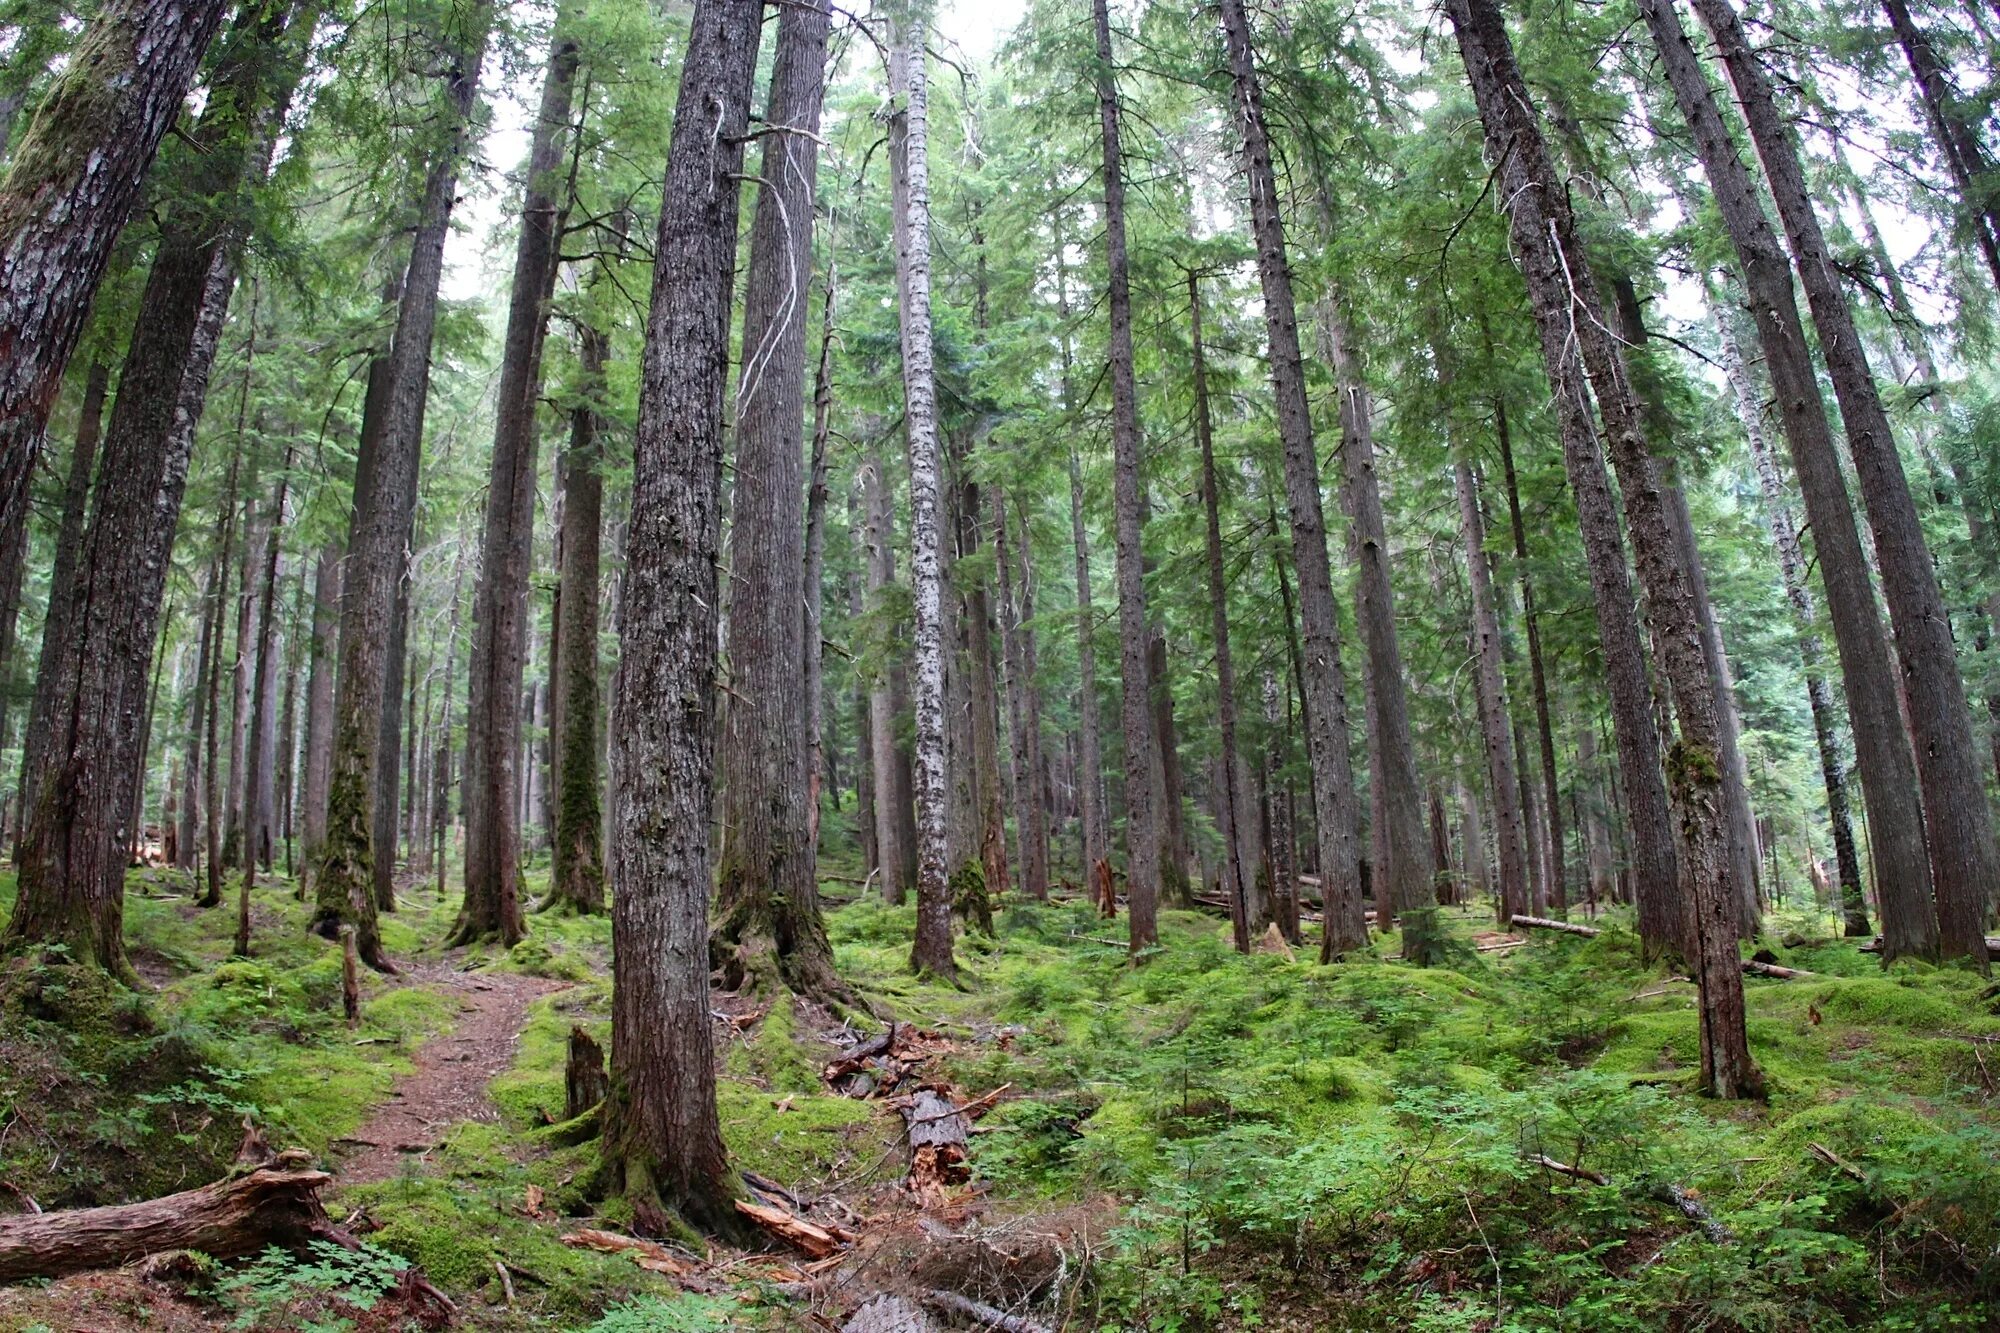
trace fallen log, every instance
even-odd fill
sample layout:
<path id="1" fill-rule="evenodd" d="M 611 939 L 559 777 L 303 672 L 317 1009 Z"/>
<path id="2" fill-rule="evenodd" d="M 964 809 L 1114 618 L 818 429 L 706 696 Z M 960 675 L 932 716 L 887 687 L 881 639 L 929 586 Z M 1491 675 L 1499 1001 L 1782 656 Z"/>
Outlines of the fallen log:
<path id="1" fill-rule="evenodd" d="M 736 1209 L 773 1235 L 789 1243 L 813 1259 L 827 1258 L 855 1240 L 854 1234 L 842 1228 L 823 1226 L 799 1217 L 783 1209 L 738 1198 L 735 1202 Z"/>
<path id="2" fill-rule="evenodd" d="M 934 1289 L 927 1292 L 923 1298 L 926 1305 L 975 1321 L 975 1327 L 984 1330 L 993 1330 L 997 1333 L 1050 1333 L 1046 1325 L 1021 1317 L 1015 1316 L 955 1292 Z"/>
<path id="3" fill-rule="evenodd" d="M 2000 937 L 1988 937 L 1984 938 L 1990 959 L 2000 960 Z M 1879 953 L 1882 949 L 1882 938 L 1878 936 L 1868 942 L 1859 946 L 1859 952 L 1866 953 Z"/>
<path id="4" fill-rule="evenodd" d="M 963 1114 L 949 1099 L 932 1089 L 922 1089 L 900 1108 L 906 1122 L 906 1135 L 909 1148 L 909 1166 L 906 1182 L 909 1191 L 928 1203 L 942 1203 L 949 1186 L 965 1184 L 970 1174 L 967 1158 L 969 1126 Z"/>
<path id="5" fill-rule="evenodd" d="M 864 1069 L 874 1058 L 891 1052 L 895 1044 L 899 1024 L 892 1020 L 885 1031 L 844 1050 L 823 1069 L 823 1080 L 831 1083 Z"/>
<path id="6" fill-rule="evenodd" d="M 1523 915 L 1516 915 L 1511 918 L 1512 927 L 1550 930 L 1590 938 L 1598 937 L 1601 933 L 1600 928 L 1554 919 Z"/>
<path id="7" fill-rule="evenodd" d="M 1754 959 L 1743 961 L 1742 967 L 1746 973 L 1787 980 L 1813 977 L 1818 975 L 1809 971 L 1787 967 Z"/>
<path id="8" fill-rule="evenodd" d="M 937 1326 L 920 1309 L 894 1294 L 882 1293 L 872 1298 L 857 1309 L 843 1326 L 841 1333 L 933 1333 Z"/>
<path id="9" fill-rule="evenodd" d="M 305 1153 L 289 1150 L 268 1166 L 188 1191 L 131 1204 L 0 1217 L 0 1282 L 118 1267 L 155 1253 L 186 1248 L 224 1259 L 256 1253 L 273 1244 L 296 1245 L 323 1233 L 328 1224 L 317 1193 L 333 1176 L 308 1167 Z"/>

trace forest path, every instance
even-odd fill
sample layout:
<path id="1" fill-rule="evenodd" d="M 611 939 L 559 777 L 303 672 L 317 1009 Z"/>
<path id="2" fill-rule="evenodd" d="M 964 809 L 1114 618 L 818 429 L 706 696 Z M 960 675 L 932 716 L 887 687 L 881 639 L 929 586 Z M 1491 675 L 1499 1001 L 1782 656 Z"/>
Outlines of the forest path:
<path id="1" fill-rule="evenodd" d="M 461 971 L 448 960 L 404 964 L 407 984 L 423 985 L 457 997 L 461 1016 L 449 1033 L 432 1038 L 414 1051 L 414 1071 L 398 1078 L 387 1098 L 342 1145 L 353 1147 L 336 1169 L 342 1185 L 373 1183 L 397 1176 L 404 1160 L 422 1160 L 442 1144 L 449 1127 L 462 1122 L 496 1120 L 498 1112 L 486 1093 L 491 1080 L 511 1066 L 530 1004 L 542 996 L 567 987 L 568 983 L 510 973 L 473 973 Z"/>

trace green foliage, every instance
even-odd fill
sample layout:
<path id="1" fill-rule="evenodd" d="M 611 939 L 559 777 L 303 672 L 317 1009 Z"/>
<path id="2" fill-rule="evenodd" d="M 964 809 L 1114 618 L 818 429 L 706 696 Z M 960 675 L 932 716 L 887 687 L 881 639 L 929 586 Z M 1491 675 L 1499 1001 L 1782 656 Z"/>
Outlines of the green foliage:
<path id="1" fill-rule="evenodd" d="M 670 1298 L 643 1296 L 612 1307 L 584 1333 L 722 1333 L 735 1325 L 732 1320 L 735 1310 L 734 1303 L 694 1293 L 682 1293 Z"/>

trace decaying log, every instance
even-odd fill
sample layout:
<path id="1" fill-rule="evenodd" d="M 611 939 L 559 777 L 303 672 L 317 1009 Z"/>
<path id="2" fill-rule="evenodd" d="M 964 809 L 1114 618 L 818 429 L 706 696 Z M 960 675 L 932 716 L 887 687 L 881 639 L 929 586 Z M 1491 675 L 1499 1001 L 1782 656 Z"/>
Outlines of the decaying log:
<path id="1" fill-rule="evenodd" d="M 955 1292 L 933 1289 L 926 1293 L 924 1300 L 928 1306 L 972 1320 L 976 1328 L 1001 1333 L 1050 1333 L 1046 1326 L 1031 1320 L 1010 1314 Z"/>
<path id="2" fill-rule="evenodd" d="M 1601 934 L 1601 930 L 1596 927 L 1554 919 L 1520 915 L 1516 915 L 1511 918 L 1512 926 L 1519 928 L 1544 929 L 1590 938 L 1594 938 Z"/>
<path id="3" fill-rule="evenodd" d="M 823 1079 L 830 1084 L 865 1069 L 873 1059 L 891 1052 L 895 1045 L 899 1024 L 892 1019 L 885 1031 L 846 1049 L 823 1069 Z"/>
<path id="4" fill-rule="evenodd" d="M 197 1250 L 220 1259 L 253 1254 L 271 1245 L 295 1245 L 322 1233 L 328 1226 L 317 1193 L 333 1177 L 307 1166 L 308 1155 L 292 1150 L 280 1155 L 274 1164 L 195 1189 L 139 1203 L 58 1212 L 0 1217 L 0 1282 L 122 1266 L 156 1252 L 180 1249 Z"/>
<path id="5" fill-rule="evenodd" d="M 1809 971 L 1787 967 L 1754 959 L 1743 961 L 1742 967 L 1746 973 L 1786 980 L 1814 977 L 1818 975 Z"/>
<path id="6" fill-rule="evenodd" d="M 1988 937 L 1985 941 L 1990 959 L 2000 960 L 2000 937 Z M 1882 946 L 1882 941 L 1879 936 L 1860 946 L 1858 951 L 1864 953 L 1880 953 Z"/>
<path id="7" fill-rule="evenodd" d="M 700 1264 L 657 1242 L 594 1228 L 582 1228 L 559 1237 L 563 1244 L 604 1253 L 625 1253 L 631 1255 L 636 1264 L 647 1271 L 678 1279 L 688 1277 L 700 1271 Z"/>
<path id="8" fill-rule="evenodd" d="M 609 1082 L 601 1047 L 581 1025 L 572 1027 L 569 1035 L 565 1073 L 565 1122 L 574 1120 L 602 1102 L 609 1092 Z"/>
<path id="9" fill-rule="evenodd" d="M 820 1225 L 799 1217 L 782 1209 L 738 1198 L 734 1207 L 769 1233 L 787 1242 L 814 1259 L 827 1258 L 854 1240 L 855 1234 L 843 1228 Z"/>
<path id="10" fill-rule="evenodd" d="M 969 1179 L 967 1152 L 969 1125 L 964 1115 L 950 1100 L 928 1088 L 917 1092 L 902 1108 L 910 1154 L 907 1188 L 928 1203 L 941 1203 L 949 1186 L 962 1185 Z"/>
<path id="11" fill-rule="evenodd" d="M 933 1333 L 937 1326 L 922 1310 L 897 1295 L 882 1293 L 860 1306 L 842 1327 L 842 1333 Z"/>
<path id="12" fill-rule="evenodd" d="M 1717 1244 L 1729 1244 L 1733 1239 L 1732 1233 L 1712 1215 L 1693 1193 L 1676 1184 L 1666 1183 L 1657 1187 L 1654 1192 L 1656 1198 L 1672 1204 L 1687 1218 L 1698 1225 L 1710 1241 Z"/>

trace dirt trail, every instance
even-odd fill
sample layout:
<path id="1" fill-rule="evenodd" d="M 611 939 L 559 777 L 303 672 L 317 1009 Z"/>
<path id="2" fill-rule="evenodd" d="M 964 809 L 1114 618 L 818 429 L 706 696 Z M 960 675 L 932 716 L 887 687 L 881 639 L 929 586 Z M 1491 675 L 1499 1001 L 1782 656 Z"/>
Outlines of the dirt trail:
<path id="1" fill-rule="evenodd" d="M 461 1016 L 449 1034 L 431 1039 L 415 1051 L 413 1072 L 399 1078 L 385 1101 L 352 1136 L 341 1141 L 342 1159 L 335 1169 L 341 1184 L 372 1183 L 397 1176 L 404 1160 L 421 1160 L 441 1144 L 450 1126 L 464 1121 L 492 1121 L 499 1114 L 487 1096 L 487 1083 L 511 1066 L 530 1003 L 541 996 L 565 988 L 566 983 L 506 973 L 463 973 L 446 962 L 407 966 L 408 981 L 438 989 L 459 999 Z"/>

